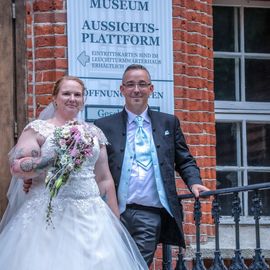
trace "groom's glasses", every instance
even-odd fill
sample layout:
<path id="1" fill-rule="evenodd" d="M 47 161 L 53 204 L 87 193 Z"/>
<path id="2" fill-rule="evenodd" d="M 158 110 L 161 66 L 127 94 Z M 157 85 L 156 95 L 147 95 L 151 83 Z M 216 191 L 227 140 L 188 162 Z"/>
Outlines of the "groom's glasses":
<path id="1" fill-rule="evenodd" d="M 131 82 L 123 83 L 122 85 L 126 87 L 126 88 L 131 90 L 134 89 L 135 89 L 136 85 L 139 89 L 143 89 L 142 90 L 147 88 L 147 87 L 151 85 L 152 84 L 144 81 L 141 82 L 135 83 L 136 82 Z"/>

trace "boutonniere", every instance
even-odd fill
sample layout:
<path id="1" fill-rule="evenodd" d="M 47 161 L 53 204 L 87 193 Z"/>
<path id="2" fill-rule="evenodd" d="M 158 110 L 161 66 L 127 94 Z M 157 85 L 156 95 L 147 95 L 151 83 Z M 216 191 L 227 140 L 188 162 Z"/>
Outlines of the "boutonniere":
<path id="1" fill-rule="evenodd" d="M 170 133 L 167 129 L 164 134 L 166 136 L 170 134 Z"/>

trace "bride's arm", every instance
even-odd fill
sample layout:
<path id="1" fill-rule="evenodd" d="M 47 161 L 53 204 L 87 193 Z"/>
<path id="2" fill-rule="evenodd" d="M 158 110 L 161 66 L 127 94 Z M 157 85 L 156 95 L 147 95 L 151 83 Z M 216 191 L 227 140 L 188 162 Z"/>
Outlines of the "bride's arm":
<path id="1" fill-rule="evenodd" d="M 49 156 L 41 157 L 40 139 L 41 141 L 39 134 L 32 129 L 26 129 L 21 135 L 14 149 L 10 159 L 10 168 L 12 175 L 25 179 L 33 178 L 39 175 L 47 168 L 53 163 L 53 157 L 47 157 Z"/>
<path id="2" fill-rule="evenodd" d="M 105 197 L 106 202 L 114 213 L 119 219 L 120 216 L 119 211 L 117 203 L 115 188 L 113 179 L 111 173 L 109 169 L 107 153 L 105 145 L 101 145 L 100 154 L 98 159 L 95 165 L 95 170 L 96 180 L 102 197 Z"/>

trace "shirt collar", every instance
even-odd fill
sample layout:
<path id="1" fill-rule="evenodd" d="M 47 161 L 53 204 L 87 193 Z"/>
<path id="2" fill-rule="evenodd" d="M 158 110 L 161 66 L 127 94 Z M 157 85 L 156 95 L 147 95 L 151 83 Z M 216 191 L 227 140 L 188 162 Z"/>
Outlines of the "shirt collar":
<path id="1" fill-rule="evenodd" d="M 125 107 L 125 109 L 128 115 L 128 124 L 131 124 L 133 122 L 137 115 L 133 113 L 130 111 Z M 150 123 L 150 121 L 151 123 L 150 118 L 147 112 L 148 111 L 148 107 L 147 107 L 144 112 L 143 111 L 140 115 L 144 120 L 145 121 L 148 123 Z"/>

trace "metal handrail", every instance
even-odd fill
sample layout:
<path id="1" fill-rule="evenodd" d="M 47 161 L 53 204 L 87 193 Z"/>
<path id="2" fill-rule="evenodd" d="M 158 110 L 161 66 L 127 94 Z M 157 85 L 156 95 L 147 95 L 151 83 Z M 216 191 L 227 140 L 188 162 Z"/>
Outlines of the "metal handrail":
<path id="1" fill-rule="evenodd" d="M 201 192 L 199 196 L 200 197 L 209 197 L 215 195 L 223 195 L 232 194 L 236 192 L 248 191 L 261 190 L 270 188 L 270 182 L 266 182 L 268 183 L 255 184 L 244 186 L 238 187 L 226 188 L 208 191 Z M 179 200 L 180 199 L 183 199 L 194 198 L 194 195 L 191 193 L 187 194 L 182 194 L 178 195 Z"/>
<path id="2" fill-rule="evenodd" d="M 204 198 L 214 196 L 212 203 L 212 216 L 215 226 L 215 235 L 216 233 L 214 256 L 213 265 L 209 268 L 212 270 L 227 270 L 220 253 L 219 244 L 219 229 L 220 207 L 218 197 L 229 194 L 233 194 L 232 203 L 232 216 L 234 216 L 236 245 L 233 258 L 229 270 L 270 270 L 261 253 L 260 242 L 260 228 L 259 221 L 261 214 L 261 202 L 258 193 L 259 190 L 270 189 L 270 182 L 267 183 L 255 184 L 245 186 L 228 188 L 201 192 L 199 198 L 195 198 L 193 193 L 178 195 L 179 200 L 194 198 L 194 218 L 196 229 L 196 256 L 193 268 L 193 270 L 206 270 L 201 256 L 200 245 L 200 233 L 201 209 L 200 198 Z M 253 207 L 252 205 L 254 220 L 255 218 L 256 244 L 255 253 L 253 261 L 249 269 L 246 265 L 241 255 L 240 242 L 239 238 L 240 234 L 240 229 L 239 225 L 241 210 L 241 205 L 239 195 L 238 197 L 239 192 L 251 192 L 249 191 L 255 192 L 252 199 Z M 163 270 L 171 270 L 172 264 L 170 246 L 166 245 L 163 245 Z M 188 270 L 183 259 L 183 255 L 180 247 L 179 251 L 177 264 L 175 270 Z"/>

